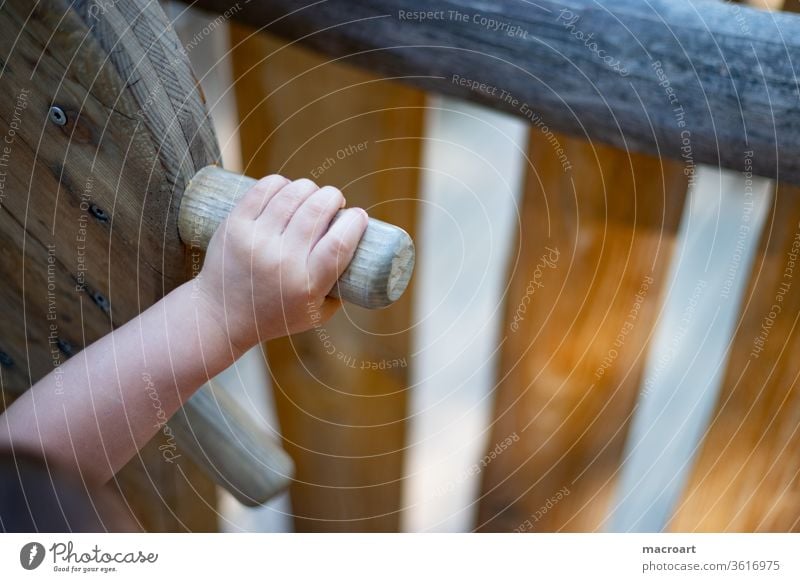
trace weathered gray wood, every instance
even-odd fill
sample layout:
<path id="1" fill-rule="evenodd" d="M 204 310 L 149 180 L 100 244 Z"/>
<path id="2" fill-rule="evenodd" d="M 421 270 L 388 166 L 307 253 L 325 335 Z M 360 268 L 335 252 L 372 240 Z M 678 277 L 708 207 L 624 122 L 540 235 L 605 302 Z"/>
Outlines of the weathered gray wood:
<path id="1" fill-rule="evenodd" d="M 216 137 L 205 106 L 204 96 L 191 68 L 186 52 L 156 0 L 133 0 L 101 2 L 94 0 L 75 0 L 72 7 L 89 26 L 93 36 L 108 54 L 108 58 L 126 82 L 126 90 L 140 106 L 135 116 L 147 129 L 157 148 L 157 154 L 166 175 L 166 182 L 162 187 L 169 187 L 174 200 L 179 200 L 185 186 L 197 169 L 219 161 L 220 155 Z M 142 176 L 143 181 L 151 176 Z"/>
<path id="2" fill-rule="evenodd" d="M 371 219 L 351 262 L 330 294 L 365 308 L 376 309 L 386 307 L 398 300 L 407 287 L 414 267 L 415 253 L 413 241 L 403 229 L 375 219 Z M 179 231 L 184 243 L 192 248 L 205 249 L 218 226 L 225 219 L 236 203 L 257 180 L 230 172 L 216 166 L 209 166 L 198 171 L 187 187 L 181 202 L 179 217 Z"/>
<path id="3" fill-rule="evenodd" d="M 458 0 L 430 2 L 419 0 L 331 0 L 311 5 L 305 0 L 238 3 L 231 0 L 199 0 L 195 5 L 225 13 L 246 23 L 301 42 L 324 52 L 389 75 L 415 76 L 404 80 L 433 91 L 462 97 L 525 117 L 547 136 L 551 148 L 562 147 L 548 129 L 563 131 L 629 149 L 683 160 L 690 179 L 698 162 L 742 170 L 746 151 L 751 151 L 754 173 L 800 184 L 800 103 L 794 65 L 800 56 L 800 17 L 789 14 L 774 14 L 712 0 L 573 0 L 569 2 L 502 0 Z M 409 15 L 418 10 L 435 16 L 425 20 Z M 561 161 L 565 172 L 572 166 L 566 157 Z M 495 31 L 488 20 L 499 23 Z"/>
<path id="4" fill-rule="evenodd" d="M 235 401 L 222 390 L 214 391 L 207 385 L 192 396 L 172 418 L 169 424 L 181 449 L 186 451 L 192 460 L 207 471 L 218 483 L 244 504 L 250 506 L 260 505 L 289 486 L 294 472 L 292 460 L 239 406 Z"/>

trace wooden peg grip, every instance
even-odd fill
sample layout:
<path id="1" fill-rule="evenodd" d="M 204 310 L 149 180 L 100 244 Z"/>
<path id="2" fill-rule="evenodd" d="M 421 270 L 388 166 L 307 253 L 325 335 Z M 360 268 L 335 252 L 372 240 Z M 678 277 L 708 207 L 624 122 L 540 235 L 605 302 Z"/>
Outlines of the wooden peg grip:
<path id="1" fill-rule="evenodd" d="M 365 233 L 357 248 L 353 259 L 330 294 L 353 304 L 372 309 L 384 308 L 398 300 L 407 287 L 414 267 L 415 253 L 413 241 L 403 229 L 375 219 L 370 219 Z M 236 203 L 257 180 L 230 172 L 215 166 L 207 166 L 196 173 L 190 182 L 183 196 L 179 212 L 179 232 L 184 244 L 205 249 L 217 227 L 225 219 Z"/>
<path id="2" fill-rule="evenodd" d="M 187 454 L 198 466 L 203 467 L 216 482 L 247 507 L 261 505 L 288 487 L 293 476 L 294 466 L 290 457 L 266 432 L 254 422 L 224 390 L 212 390 L 210 385 L 206 385 L 195 393 L 172 418 L 169 423 L 178 443 L 179 449 Z"/>

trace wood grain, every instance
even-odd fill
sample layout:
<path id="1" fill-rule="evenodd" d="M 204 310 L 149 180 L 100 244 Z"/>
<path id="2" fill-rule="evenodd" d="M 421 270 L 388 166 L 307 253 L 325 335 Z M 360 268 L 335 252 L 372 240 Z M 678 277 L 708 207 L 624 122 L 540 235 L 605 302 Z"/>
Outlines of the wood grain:
<path id="1" fill-rule="evenodd" d="M 607 510 L 643 368 L 648 342 L 656 320 L 687 184 L 680 165 L 558 135 L 558 139 L 576 171 L 565 174 L 558 156 L 545 135 L 534 129 L 529 145 L 530 160 L 520 215 L 520 227 L 509 270 L 510 284 L 506 298 L 505 317 L 500 321 L 502 344 L 495 394 L 495 409 L 488 451 L 514 433 L 520 438 L 484 469 L 477 528 L 482 531 L 587 531 L 600 527 Z"/>
<path id="2" fill-rule="evenodd" d="M 0 348 L 8 357 L 3 367 L 3 390 L 23 391 L 64 359 L 136 315 L 185 279 L 189 271 L 177 229 L 177 208 L 172 204 L 182 195 L 183 177 L 193 175 L 195 162 L 201 167 L 217 161 L 216 145 L 202 112 L 202 101 L 185 60 L 174 58 L 178 44 L 156 2 L 109 2 L 102 21 L 91 20 L 92 3 L 49 0 L 34 3 L 11 0 L 0 11 L 0 82 L 7 97 L 0 104 L 0 134 L 11 139 L 4 174 L 0 229 L 4 238 L 0 275 L 9 283 L 0 290 Z M 160 436 L 123 470 L 115 484 L 145 530 L 215 530 L 214 487 L 185 456 L 175 465 L 162 459 Z M 59 126 L 47 120 L 48 109 L 55 104 L 66 113 L 66 125 Z M 188 167 L 179 165 L 180 151 L 192 153 Z M 159 73 L 168 55 L 171 70 Z"/>
<path id="3" fill-rule="evenodd" d="M 800 393 L 798 386 L 800 370 L 796 354 L 800 346 L 799 318 L 800 310 L 800 287 L 797 282 L 798 270 L 791 263 L 800 251 L 800 206 L 797 202 L 798 189 L 782 186 L 778 190 L 745 299 L 745 307 L 734 336 L 720 400 L 696 461 L 684 496 L 670 525 L 672 531 L 774 531 L 779 532 L 800 531 Z M 769 315 L 776 303 L 781 311 L 773 320 Z"/>
<path id="4" fill-rule="evenodd" d="M 290 489 L 297 531 L 394 531 L 398 529 L 409 365 L 413 365 L 409 335 L 412 288 L 391 308 L 378 312 L 348 306 L 323 328 L 269 343 L 267 349 L 284 444 L 296 464 L 296 480 Z M 236 85 L 245 173 L 253 177 L 278 172 L 290 178 L 306 177 L 342 188 L 349 206 L 362 206 L 374 217 L 396 224 L 414 236 L 424 96 L 420 93 L 325 60 L 245 28 L 236 28 L 233 36 Z"/>
<path id="5" fill-rule="evenodd" d="M 558 130 L 635 151 L 682 160 L 685 155 L 697 162 L 737 169 L 741 150 L 748 148 L 755 151 L 755 173 L 800 183 L 800 106 L 793 62 L 800 46 L 800 17 L 787 14 L 775 15 L 714 0 L 651 0 L 645 3 L 628 0 L 583 0 L 538 2 L 463 0 L 428 2 L 420 0 L 336 0 L 310 5 L 304 0 L 245 3 L 233 17 L 267 30 L 383 74 L 406 77 L 406 81 L 428 90 L 470 99 Z M 197 5 L 222 12 L 234 4 L 234 0 L 198 0 Z M 412 15 L 420 11 L 439 15 L 422 21 Z M 676 102 L 665 105 L 665 91 L 673 90 Z M 677 127 L 675 117 L 682 114 L 686 127 Z"/>

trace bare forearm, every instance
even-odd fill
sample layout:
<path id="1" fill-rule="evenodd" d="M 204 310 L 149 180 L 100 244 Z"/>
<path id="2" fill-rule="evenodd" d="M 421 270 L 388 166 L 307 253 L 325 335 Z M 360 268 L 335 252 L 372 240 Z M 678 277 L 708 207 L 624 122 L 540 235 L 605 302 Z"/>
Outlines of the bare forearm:
<path id="1" fill-rule="evenodd" d="M 309 305 L 323 322 L 334 313 L 340 304 L 327 296 L 353 256 L 369 219 L 362 209 L 349 209 L 337 215 L 345 202 L 341 191 L 328 187 L 320 189 L 308 179 L 291 182 L 280 176 L 267 176 L 250 188 L 211 239 L 200 278 L 181 286 L 131 322 L 95 343 L 35 385 L 0 417 L 0 443 L 42 454 L 50 462 L 79 470 L 88 482 L 104 483 L 137 452 L 197 388 L 235 361 L 247 348 L 259 341 L 309 329 L 315 325 Z M 221 321 L 223 313 L 230 323 L 230 329 Z"/>
<path id="2" fill-rule="evenodd" d="M 224 328 L 209 311 L 201 296 L 193 292 L 193 283 L 188 283 L 177 289 L 132 321 L 93 344 L 37 383 L 0 418 L 0 444 L 9 440 L 11 446 L 42 454 L 51 462 L 79 470 L 86 480 L 95 483 L 105 482 L 135 454 L 165 424 L 168 419 L 195 390 L 230 364 L 241 354 L 229 344 Z"/>

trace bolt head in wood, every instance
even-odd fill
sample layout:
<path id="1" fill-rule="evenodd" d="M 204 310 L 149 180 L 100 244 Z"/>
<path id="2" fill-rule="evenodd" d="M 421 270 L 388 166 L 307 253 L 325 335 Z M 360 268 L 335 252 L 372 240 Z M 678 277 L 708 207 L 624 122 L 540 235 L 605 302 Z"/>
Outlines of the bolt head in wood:
<path id="1" fill-rule="evenodd" d="M 54 105 L 50 108 L 48 116 L 51 122 L 59 126 L 64 126 L 67 122 L 67 117 L 64 111 L 59 107 Z"/>

